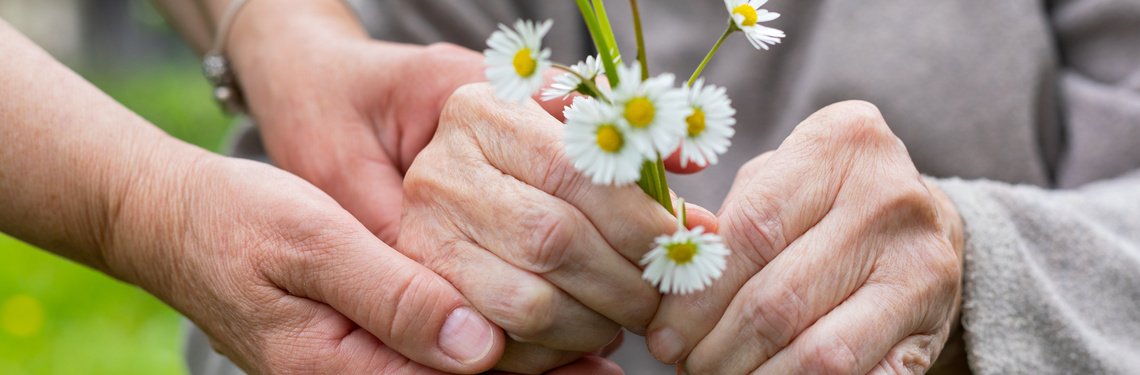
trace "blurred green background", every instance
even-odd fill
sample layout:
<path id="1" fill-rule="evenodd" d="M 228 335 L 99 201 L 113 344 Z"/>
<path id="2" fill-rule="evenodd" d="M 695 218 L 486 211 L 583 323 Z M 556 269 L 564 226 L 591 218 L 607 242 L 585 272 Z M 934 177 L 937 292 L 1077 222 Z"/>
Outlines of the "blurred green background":
<path id="1" fill-rule="evenodd" d="M 181 317 L 161 302 L 138 289 L 0 234 L 0 375 L 45 374 L 183 374 Z M 0 16 L 124 105 L 175 136 L 213 151 L 220 149 L 230 121 L 223 116 L 209 97 L 209 88 L 199 72 L 194 55 L 181 42 L 146 1 L 123 0 L 0 0 Z"/>

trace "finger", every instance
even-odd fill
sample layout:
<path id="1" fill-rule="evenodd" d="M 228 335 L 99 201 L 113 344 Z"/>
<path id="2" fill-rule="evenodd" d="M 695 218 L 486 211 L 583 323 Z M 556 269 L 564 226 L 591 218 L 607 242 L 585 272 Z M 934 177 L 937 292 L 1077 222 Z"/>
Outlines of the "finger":
<path id="1" fill-rule="evenodd" d="M 586 374 L 595 375 L 620 375 L 625 373 L 615 362 L 598 356 L 592 355 L 587 355 L 564 366 L 543 372 L 548 375 L 582 375 Z M 493 371 L 488 374 L 495 375 L 512 375 L 516 372 L 501 371 Z"/>
<path id="2" fill-rule="evenodd" d="M 430 147 L 424 151 L 424 161 L 410 169 L 405 181 L 410 202 L 433 202 L 425 210 L 440 211 L 433 206 L 454 207 L 442 212 L 462 235 L 515 267 L 540 276 L 562 289 L 584 305 L 622 325 L 643 332 L 659 301 L 659 294 L 649 285 L 641 280 L 641 271 L 634 263 L 616 252 L 582 213 L 566 202 L 523 183 L 482 162 L 469 162 L 483 153 L 476 145 L 461 145 L 450 147 Z M 440 137 L 451 137 L 455 132 L 441 133 Z M 446 138 L 440 138 L 442 142 L 456 143 Z M 440 163 L 431 160 L 454 161 Z"/>
<path id="3" fill-rule="evenodd" d="M 594 352 L 593 354 L 600 356 L 606 359 L 620 348 L 624 341 L 624 331 L 619 331 L 617 336 L 608 344 L 603 348 Z"/>
<path id="4" fill-rule="evenodd" d="M 932 351 L 939 349 L 930 335 L 911 336 L 917 324 L 905 318 L 910 313 L 900 304 L 886 303 L 893 300 L 894 289 L 882 284 L 877 284 L 861 289 L 847 301 L 837 307 L 801 334 L 787 347 L 782 349 L 761 366 L 756 373 L 762 374 L 815 373 L 852 373 L 865 374 L 881 363 L 896 345 L 898 358 L 908 358 L 895 363 L 895 365 L 913 369 L 929 367 Z M 894 373 L 919 373 L 923 372 L 899 371 Z"/>
<path id="5" fill-rule="evenodd" d="M 315 373 L 364 374 L 370 373 L 399 374 L 445 374 L 408 359 L 402 355 L 387 347 L 368 331 L 358 327 L 342 339 L 337 347 L 338 355 L 331 360 L 320 362 L 324 365 L 324 369 Z"/>
<path id="6" fill-rule="evenodd" d="M 495 370 L 521 374 L 540 374 L 550 370 L 573 362 L 582 357 L 585 353 L 554 350 L 538 345 L 509 340 L 504 355 L 499 363 L 495 365 Z"/>
<path id="7" fill-rule="evenodd" d="M 641 270 L 611 247 L 582 213 L 564 202 L 495 171 L 498 175 L 481 178 L 485 183 L 460 193 L 458 202 L 473 202 L 460 207 L 461 220 L 474 228 L 468 235 L 476 242 L 510 264 L 541 276 L 568 293 L 581 303 L 624 326 L 642 332 L 652 317 L 660 298 L 650 285 L 641 280 Z M 495 178 L 500 180 L 505 191 L 490 191 L 482 188 Z"/>
<path id="8" fill-rule="evenodd" d="M 702 207 L 691 203 L 685 203 L 686 215 L 686 227 L 690 229 L 698 227 L 703 227 L 709 233 L 717 233 L 719 225 L 716 215 Z"/>
<path id="9" fill-rule="evenodd" d="M 617 324 L 598 313 L 584 306 L 569 295 L 535 274 L 517 268 L 505 262 L 486 250 L 465 241 L 455 240 L 436 247 L 426 248 L 411 242 L 402 245 L 406 252 L 437 272 L 458 288 L 484 316 L 506 331 L 512 339 L 560 350 L 584 352 L 596 349 L 611 341 L 620 329 Z M 513 347 L 508 344 L 508 352 Z"/>
<path id="10" fill-rule="evenodd" d="M 548 372 L 549 375 L 574 375 L 587 374 L 610 375 L 620 375 L 625 373 L 616 362 L 601 357 L 592 355 L 588 355 L 570 364 Z"/>
<path id="11" fill-rule="evenodd" d="M 622 325 L 643 333 L 659 301 L 659 296 L 650 285 L 641 280 L 641 270 L 614 250 L 608 244 L 582 214 L 565 203 L 532 190 L 531 194 L 512 195 L 518 199 L 514 210 L 501 212 L 494 218 L 519 225 L 501 230 L 482 230 L 470 233 L 476 241 L 509 263 L 539 275 L 567 292 L 583 304 Z"/>
<path id="12" fill-rule="evenodd" d="M 720 279 L 703 292 L 684 295 L 674 295 L 664 296 L 656 314 L 649 327 L 649 333 L 646 339 L 648 349 L 654 357 L 665 363 L 676 363 L 688 355 L 692 349 L 716 324 L 739 289 L 767 260 L 755 253 L 743 251 L 734 251 L 730 254 L 729 265 Z M 768 152 L 746 163 L 737 176 L 726 201 L 731 201 L 739 198 L 747 186 L 753 183 L 754 175 L 764 169 L 772 153 Z M 728 222 L 718 217 L 717 230 L 728 229 L 724 234 L 727 240 L 739 237 L 732 234 L 740 225 Z M 772 248 L 783 248 L 782 237 L 774 239 L 780 241 L 773 244 Z M 734 246 L 730 243 L 730 248 L 740 249 Z"/>
<path id="13" fill-rule="evenodd" d="M 637 262 L 648 251 L 655 236 L 671 232 L 675 226 L 675 219 L 634 184 L 619 187 L 595 185 L 576 170 L 565 156 L 562 149 L 562 129 L 554 120 L 543 114 L 537 106 L 496 101 L 493 105 L 486 105 L 487 98 L 494 98 L 492 89 L 485 85 L 468 85 L 458 90 L 445 109 L 444 116 L 450 129 L 469 133 L 491 165 L 504 173 L 573 205 L 593 223 L 606 241 L 632 262 Z"/>
<path id="14" fill-rule="evenodd" d="M 850 230 L 850 212 L 841 209 L 834 215 L 829 215 L 816 227 L 797 240 L 743 286 L 713 330 L 693 349 L 686 362 L 688 367 L 698 373 L 742 373 L 751 371 L 787 345 L 814 322 L 837 306 L 868 280 L 876 260 L 870 247 L 883 246 L 877 243 L 864 244 L 858 241 L 864 229 Z M 822 274 L 818 270 L 832 270 Z"/>
<path id="15" fill-rule="evenodd" d="M 458 291 L 445 280 L 428 269 L 396 252 L 352 220 L 315 218 L 300 225 L 311 225 L 319 229 L 303 228 L 281 233 L 304 233 L 305 238 L 289 238 L 288 243 L 306 244 L 312 247 L 292 250 L 279 258 L 284 260 L 266 264 L 266 276 L 278 286 L 294 295 L 326 303 L 375 336 L 386 345 L 414 361 L 447 372 L 471 373 L 489 369 L 501 355 L 504 344 L 503 334 L 475 310 Z"/>
<path id="16" fill-rule="evenodd" d="M 270 324 L 248 325 L 244 328 L 253 328 L 256 332 L 211 332 L 211 343 L 217 349 L 227 354 L 235 363 L 249 373 L 395 373 L 444 374 L 412 361 L 384 345 L 373 335 L 327 305 L 304 298 L 288 295 L 279 290 L 274 289 L 273 293 L 278 294 L 272 300 L 259 306 L 261 313 L 278 318 Z M 232 341 L 236 335 L 258 344 L 255 354 L 235 352 L 234 347 L 218 344 Z M 262 337 L 262 340 L 249 340 L 250 337 Z M 250 359 L 255 359 L 257 363 L 246 362 Z M 213 340 L 218 336 L 223 340 Z"/>
<path id="17" fill-rule="evenodd" d="M 738 175 L 719 215 L 719 231 L 732 251 L 724 276 L 702 293 L 682 296 L 669 296 L 663 300 L 658 313 L 650 325 L 649 350 L 660 360 L 668 363 L 680 360 L 712 329 L 742 285 L 780 253 L 790 241 L 799 237 L 816 224 L 832 207 L 852 160 L 856 160 L 864 147 L 881 147 L 882 133 L 889 131 L 875 108 L 865 103 L 840 103 L 820 110 L 802 122 L 775 152 L 767 153 L 747 163 Z M 854 144 L 848 139 L 867 140 L 862 144 Z"/>

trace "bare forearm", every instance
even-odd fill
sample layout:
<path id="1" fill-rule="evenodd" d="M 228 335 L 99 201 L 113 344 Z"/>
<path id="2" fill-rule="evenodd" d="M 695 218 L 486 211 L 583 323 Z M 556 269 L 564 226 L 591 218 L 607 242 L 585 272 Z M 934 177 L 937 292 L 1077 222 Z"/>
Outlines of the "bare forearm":
<path id="1" fill-rule="evenodd" d="M 120 105 L 62 65 L 6 24 L 0 22 L 0 73 L 0 201 L 6 205 L 0 212 L 0 230 L 49 250 L 104 271 L 109 270 L 102 252 L 109 244 L 111 226 L 127 187 L 168 159 L 194 153 L 196 149 L 176 141 Z"/>

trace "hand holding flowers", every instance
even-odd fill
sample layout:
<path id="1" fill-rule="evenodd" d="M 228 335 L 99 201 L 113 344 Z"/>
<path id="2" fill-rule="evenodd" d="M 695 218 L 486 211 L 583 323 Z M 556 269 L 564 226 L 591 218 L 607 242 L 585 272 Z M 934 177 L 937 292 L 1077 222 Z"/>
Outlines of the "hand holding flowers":
<path id="1" fill-rule="evenodd" d="M 888 373 L 921 373 L 931 366 L 957 321 L 961 295 L 963 243 L 962 222 L 953 205 L 938 188 L 920 176 L 901 141 L 891 132 L 878 110 L 866 102 L 843 102 L 824 108 L 801 123 L 777 150 L 757 157 L 742 168 L 720 214 L 719 230 L 734 251 L 724 278 L 701 294 L 664 296 L 647 338 L 650 350 L 660 361 L 683 364 L 692 374 L 868 373 L 877 368 Z"/>
<path id="2" fill-rule="evenodd" d="M 622 186 L 636 181 L 642 190 L 678 218 L 677 234 L 659 237 L 656 248 L 639 263 L 653 266 L 644 273 L 644 278 L 657 285 L 661 292 L 688 293 L 705 289 L 723 272 L 728 251 L 717 234 L 704 232 L 703 226 L 688 230 L 684 224 L 684 209 L 675 213 L 664 170 L 663 157 L 678 152 L 682 168 L 693 162 L 698 168 L 715 163 L 718 155 L 725 152 L 734 133 L 735 113 L 723 88 L 705 84 L 698 76 L 725 39 L 735 31 L 744 31 L 753 46 L 766 49 L 784 36 L 781 31 L 758 24 L 780 16 L 760 8 L 767 0 L 725 0 L 730 17 L 726 31 L 718 40 L 684 87 L 677 88 L 672 73 L 650 78 L 636 0 L 630 1 L 638 44 L 637 65 L 623 65 L 602 0 L 578 0 L 578 4 L 599 54 L 571 67 L 549 62 L 550 50 L 542 48 L 541 39 L 551 28 L 551 22 L 517 21 L 514 29 L 503 26 L 489 38 L 486 52 L 487 76 L 500 98 L 516 102 L 527 98 L 541 86 L 542 71 L 554 66 L 566 71 L 542 96 L 546 100 L 561 99 L 574 94 L 580 95 L 565 110 L 565 152 L 575 167 L 595 184 Z M 604 74 L 614 89 L 598 85 L 596 80 Z M 680 253 L 674 249 L 689 249 Z"/>
<path id="3" fill-rule="evenodd" d="M 446 103 L 436 135 L 413 164 L 405 178 L 405 207 L 399 249 L 451 282 L 486 318 L 505 331 L 509 340 L 498 369 L 526 373 L 541 372 L 603 347 L 624 327 L 643 334 L 656 310 L 661 296 L 643 280 L 636 263 L 648 251 L 655 235 L 675 228 L 676 220 L 634 185 L 598 185 L 579 173 L 561 150 L 559 123 L 533 103 L 522 104 L 492 100 L 491 88 L 481 83 L 462 87 Z M 690 223 L 713 225 L 712 214 L 692 206 Z"/>

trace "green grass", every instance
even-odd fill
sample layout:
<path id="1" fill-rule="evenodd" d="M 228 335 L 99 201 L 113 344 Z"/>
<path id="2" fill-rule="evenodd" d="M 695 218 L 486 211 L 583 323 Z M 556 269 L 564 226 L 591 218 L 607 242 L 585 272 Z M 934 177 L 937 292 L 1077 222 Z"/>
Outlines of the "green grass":
<path id="1" fill-rule="evenodd" d="M 183 374 L 185 370 L 181 355 L 181 319 L 178 314 L 140 289 L 114 280 L 84 267 L 41 251 L 0 233 L 0 374 L 11 375 L 34 374 Z M 86 75 L 98 86 L 125 105 L 173 135 L 208 149 L 217 150 L 228 125 L 209 96 L 209 89 L 193 65 L 143 69 L 120 75 Z"/>

